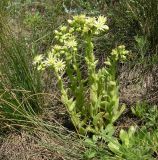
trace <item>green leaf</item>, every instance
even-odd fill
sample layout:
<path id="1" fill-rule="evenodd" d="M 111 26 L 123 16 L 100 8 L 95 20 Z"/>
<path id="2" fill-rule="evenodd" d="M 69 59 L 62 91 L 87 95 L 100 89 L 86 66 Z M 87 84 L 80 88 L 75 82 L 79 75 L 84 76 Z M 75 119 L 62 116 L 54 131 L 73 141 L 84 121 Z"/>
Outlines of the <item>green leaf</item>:
<path id="1" fill-rule="evenodd" d="M 97 152 L 96 151 L 91 149 L 92 150 L 88 150 L 85 154 L 85 158 L 88 159 L 86 160 L 94 158 L 96 156 Z"/>
<path id="2" fill-rule="evenodd" d="M 103 112 L 98 113 L 94 118 L 93 116 L 93 122 L 94 126 L 98 124 L 99 123 L 103 122 L 103 118 L 105 113 Z"/>
<path id="3" fill-rule="evenodd" d="M 71 103 L 68 107 L 70 112 L 72 112 L 74 109 L 76 105 L 76 101 L 75 101 L 71 102 Z"/>
<path id="4" fill-rule="evenodd" d="M 129 138 L 133 138 L 132 137 L 134 134 L 136 130 L 136 127 L 132 126 L 131 126 L 128 131 L 128 134 Z"/>
<path id="5" fill-rule="evenodd" d="M 125 109 L 127 107 L 124 105 L 123 104 L 120 110 L 121 111 L 117 111 L 116 109 L 116 114 L 115 112 L 112 118 L 112 123 L 113 123 L 118 119 Z"/>
<path id="6" fill-rule="evenodd" d="M 119 136 L 122 142 L 128 147 L 130 142 L 129 141 L 129 137 L 127 132 L 122 129 L 121 128 L 120 135 Z"/>
<path id="7" fill-rule="evenodd" d="M 101 135 L 102 137 L 105 141 L 109 141 L 114 139 L 113 135 L 115 131 L 115 129 L 113 125 L 112 124 L 108 124 L 106 128 L 105 129 L 101 131 Z"/>
<path id="8" fill-rule="evenodd" d="M 120 147 L 121 146 L 117 139 L 113 140 L 115 141 L 109 143 L 108 146 L 111 151 L 116 154 L 121 154 Z"/>

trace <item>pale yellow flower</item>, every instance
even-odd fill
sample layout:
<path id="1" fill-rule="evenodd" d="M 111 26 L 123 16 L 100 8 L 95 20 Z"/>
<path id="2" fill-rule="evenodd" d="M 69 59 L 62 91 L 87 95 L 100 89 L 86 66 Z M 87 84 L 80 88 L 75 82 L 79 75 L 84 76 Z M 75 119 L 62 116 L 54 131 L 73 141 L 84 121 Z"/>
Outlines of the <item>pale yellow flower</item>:
<path id="1" fill-rule="evenodd" d="M 60 29 L 62 32 L 66 32 L 67 28 L 66 26 L 61 26 Z"/>
<path id="2" fill-rule="evenodd" d="M 55 64 L 56 63 L 56 59 L 52 56 L 52 57 L 47 58 L 44 62 L 46 66 L 51 66 Z"/>
<path id="3" fill-rule="evenodd" d="M 47 66 L 51 66 L 55 64 L 56 63 L 56 59 L 57 59 L 54 53 L 54 50 L 52 48 L 52 52 L 49 52 L 48 55 L 47 59 L 44 61 L 44 64 Z"/>
<path id="4" fill-rule="evenodd" d="M 85 23 L 86 17 L 86 16 L 82 14 L 83 15 L 78 15 L 73 17 L 74 21 L 74 22 L 81 23 Z"/>
<path id="5" fill-rule="evenodd" d="M 105 24 L 107 20 L 107 18 L 103 16 L 99 16 L 97 20 L 95 22 L 95 24 L 94 24 L 97 29 L 98 30 L 102 31 L 107 30 L 110 28 L 106 25 Z"/>
<path id="6" fill-rule="evenodd" d="M 54 63 L 55 69 L 59 72 L 63 72 L 64 69 L 66 65 L 65 62 L 60 59 L 57 59 L 55 65 Z"/>
<path id="7" fill-rule="evenodd" d="M 63 47 L 59 45 L 55 45 L 54 48 L 55 51 L 60 51 L 62 48 Z"/>
<path id="8" fill-rule="evenodd" d="M 40 54 L 40 55 L 35 56 L 33 63 L 35 65 L 40 63 L 43 59 L 44 58 L 43 55 Z"/>
<path id="9" fill-rule="evenodd" d="M 65 41 L 65 46 L 69 48 L 73 48 L 77 46 L 77 43 L 75 39 L 73 38 L 67 41 Z"/>
<path id="10" fill-rule="evenodd" d="M 94 27 L 95 19 L 96 18 L 88 17 L 87 18 L 83 28 L 83 32 L 85 33 L 89 31 Z"/>

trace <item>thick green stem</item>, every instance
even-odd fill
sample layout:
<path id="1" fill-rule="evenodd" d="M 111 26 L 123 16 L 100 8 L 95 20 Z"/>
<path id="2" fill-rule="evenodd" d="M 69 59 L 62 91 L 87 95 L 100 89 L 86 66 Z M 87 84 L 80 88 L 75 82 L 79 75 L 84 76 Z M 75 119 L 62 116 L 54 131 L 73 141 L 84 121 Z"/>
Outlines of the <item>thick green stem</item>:
<path id="1" fill-rule="evenodd" d="M 76 55 L 78 55 L 74 52 L 73 56 L 74 66 L 74 70 L 76 71 L 77 85 L 74 87 L 78 87 L 74 90 L 76 90 L 75 94 L 76 92 L 76 105 L 79 110 L 80 111 L 84 109 L 83 107 L 84 105 L 84 88 L 83 84 L 82 77 L 78 62 L 77 61 Z"/>
<path id="2" fill-rule="evenodd" d="M 87 35 L 86 38 L 86 57 L 85 57 L 87 65 L 88 71 L 88 80 L 90 92 L 89 95 L 90 93 L 89 101 L 90 103 L 88 107 L 89 113 L 91 117 L 94 117 L 96 114 L 98 110 L 97 102 L 98 100 L 97 90 L 98 90 L 97 78 L 96 69 L 95 57 L 93 51 L 94 47 L 92 41 L 91 35 Z"/>

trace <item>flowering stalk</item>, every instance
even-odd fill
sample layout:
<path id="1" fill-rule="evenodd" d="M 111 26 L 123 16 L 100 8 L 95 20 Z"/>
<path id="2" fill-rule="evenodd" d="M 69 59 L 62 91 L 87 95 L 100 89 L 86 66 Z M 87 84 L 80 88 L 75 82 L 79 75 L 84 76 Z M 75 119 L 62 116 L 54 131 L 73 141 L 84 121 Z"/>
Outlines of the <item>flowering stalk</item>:
<path id="1" fill-rule="evenodd" d="M 73 123 L 76 128 L 81 134 L 85 134 L 88 132 L 98 133 L 100 130 L 105 129 L 108 124 L 113 124 L 118 118 L 125 108 L 123 106 L 120 110 L 119 104 L 118 87 L 116 80 L 116 65 L 119 59 L 125 60 L 127 52 L 123 45 L 112 51 L 110 57 L 108 57 L 106 63 L 105 61 L 106 66 L 97 70 L 96 67 L 98 62 L 94 55 L 94 47 L 92 42 L 92 38 L 96 35 L 98 35 L 102 32 L 108 30 L 108 26 L 106 24 L 106 18 L 102 16 L 97 17 L 99 18 L 91 17 L 86 17 L 84 14 L 79 16 L 74 16 L 72 20 L 68 20 L 69 24 L 68 26 L 61 26 L 60 29 L 55 31 L 55 37 L 57 40 L 58 44 L 54 46 L 52 50 L 48 53 L 48 57 L 44 61 L 44 56 L 36 56 L 34 63 L 38 65 L 38 69 L 42 70 L 47 67 L 51 67 L 55 74 L 61 94 L 61 102 L 65 105 Z M 79 46 L 83 47 L 81 46 L 85 45 L 85 55 L 79 54 Z M 68 77 L 68 85 L 64 84 L 63 75 Z M 87 67 L 86 75 L 81 66 Z"/>

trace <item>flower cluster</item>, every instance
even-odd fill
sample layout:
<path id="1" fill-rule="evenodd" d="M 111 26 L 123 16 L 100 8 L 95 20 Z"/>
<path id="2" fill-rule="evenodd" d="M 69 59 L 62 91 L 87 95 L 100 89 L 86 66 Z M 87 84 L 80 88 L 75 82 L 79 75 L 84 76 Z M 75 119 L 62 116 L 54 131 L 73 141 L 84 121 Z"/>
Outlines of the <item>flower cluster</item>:
<path id="1" fill-rule="evenodd" d="M 56 50 L 54 49 L 52 49 L 52 51 L 48 53 L 48 57 L 44 60 L 42 59 L 44 59 L 42 55 L 39 55 L 34 58 L 34 64 L 38 64 L 38 65 L 37 69 L 39 70 L 43 70 L 47 67 L 50 67 L 54 69 L 54 71 L 59 72 L 60 72 L 60 73 L 64 71 L 65 66 L 65 62 L 61 59 L 57 57 Z"/>
<path id="2" fill-rule="evenodd" d="M 115 49 L 113 49 L 111 54 L 113 58 L 117 61 L 117 60 L 124 61 L 126 60 L 126 57 L 129 52 L 129 51 L 126 50 L 124 45 L 121 45 L 119 46 Z"/>
<path id="3" fill-rule="evenodd" d="M 41 63 L 41 62 L 43 59 L 44 58 L 43 55 L 39 54 L 41 55 L 37 55 L 34 59 L 34 60 L 33 64 L 36 65 L 40 63 Z"/>
<path id="4" fill-rule="evenodd" d="M 69 27 L 65 26 L 62 26 L 58 29 L 60 30 L 55 30 L 55 37 L 58 42 L 59 40 L 59 44 L 55 45 L 51 51 L 49 53 L 48 51 L 48 56 L 44 61 L 44 59 L 43 55 L 39 55 L 34 58 L 34 62 L 32 62 L 36 65 L 38 65 L 38 70 L 43 70 L 47 67 L 51 67 L 55 69 L 57 71 L 63 71 L 65 67 L 65 63 L 62 59 L 61 61 L 61 55 L 66 55 L 64 56 L 68 59 L 71 59 L 73 53 L 77 52 L 77 46 L 78 44 L 76 39 L 77 39 L 75 34 L 76 32 L 80 32 L 83 34 L 82 35 L 90 32 L 95 34 L 99 34 L 102 31 L 108 30 L 109 29 L 107 25 L 105 24 L 106 22 L 106 17 L 102 16 L 97 17 L 99 18 L 93 17 L 87 17 L 84 15 L 80 15 L 78 16 L 74 16 L 72 20 L 68 20 L 68 22 L 70 25 Z"/>
<path id="5" fill-rule="evenodd" d="M 55 30 L 55 37 L 58 42 L 59 40 L 60 45 L 56 45 L 54 46 L 55 50 L 56 50 L 62 54 L 65 53 L 63 54 L 67 54 L 70 50 L 73 51 L 77 51 L 77 43 L 75 35 L 73 34 L 74 30 L 73 28 L 69 28 L 65 26 L 61 26 L 59 30 Z"/>
<path id="6" fill-rule="evenodd" d="M 79 16 L 74 16 L 73 20 L 70 20 L 68 21 L 70 25 L 74 27 L 76 31 L 82 32 L 82 34 L 88 33 L 90 32 L 96 34 L 100 34 L 100 32 L 108 30 L 109 28 L 106 24 L 107 19 L 105 18 L 107 17 L 101 16 L 97 17 L 99 18 L 93 17 L 86 17 L 85 15 L 81 15 Z"/>
<path id="7" fill-rule="evenodd" d="M 118 60 L 122 61 L 122 62 L 126 60 L 127 54 L 130 52 L 126 50 L 124 45 L 121 45 L 116 48 L 112 50 L 111 55 L 111 56 L 107 58 L 107 59 L 104 63 L 109 66 L 111 66 L 113 62 L 114 61 L 118 61 Z"/>

